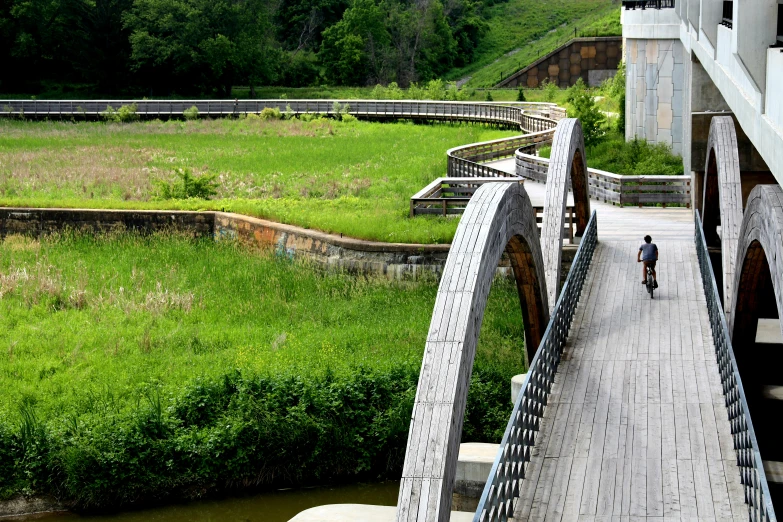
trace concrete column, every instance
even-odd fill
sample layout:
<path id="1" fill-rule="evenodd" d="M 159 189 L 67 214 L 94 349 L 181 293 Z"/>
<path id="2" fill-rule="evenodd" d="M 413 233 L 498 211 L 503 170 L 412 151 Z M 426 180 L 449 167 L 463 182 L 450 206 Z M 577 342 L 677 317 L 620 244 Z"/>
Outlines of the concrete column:
<path id="1" fill-rule="evenodd" d="M 675 154 L 683 154 L 683 121 L 685 88 L 686 54 L 681 41 L 673 39 L 627 39 L 626 64 L 626 139 L 641 138 L 654 143 L 667 143 Z"/>

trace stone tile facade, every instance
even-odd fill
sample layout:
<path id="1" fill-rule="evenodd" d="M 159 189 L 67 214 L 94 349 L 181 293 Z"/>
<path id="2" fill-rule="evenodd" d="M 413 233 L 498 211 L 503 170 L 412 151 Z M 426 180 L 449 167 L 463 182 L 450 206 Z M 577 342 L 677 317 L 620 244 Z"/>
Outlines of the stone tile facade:
<path id="1" fill-rule="evenodd" d="M 627 39 L 625 48 L 626 66 L 626 139 L 643 138 L 650 142 L 669 144 L 675 154 L 683 154 L 683 124 L 685 87 L 686 53 L 680 40 L 661 40 Z"/>
<path id="2" fill-rule="evenodd" d="M 581 77 L 587 85 L 597 86 L 604 80 L 611 77 L 615 74 L 622 55 L 622 37 L 595 37 L 593 38 L 576 38 L 552 52 L 537 60 L 532 64 L 500 82 L 496 87 L 513 87 L 538 88 L 545 78 L 563 88 L 573 85 Z"/>

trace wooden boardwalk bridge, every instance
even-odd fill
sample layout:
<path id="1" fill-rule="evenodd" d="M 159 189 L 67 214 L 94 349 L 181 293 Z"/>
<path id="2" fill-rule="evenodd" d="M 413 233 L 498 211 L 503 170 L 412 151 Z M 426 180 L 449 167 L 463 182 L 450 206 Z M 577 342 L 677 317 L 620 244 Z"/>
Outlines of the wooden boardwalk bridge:
<path id="1" fill-rule="evenodd" d="M 602 241 L 597 245 L 552 388 L 514 515 L 514 520 L 611 520 L 642 520 L 747 520 L 747 511 L 724 401 L 704 294 L 693 240 L 656 240 L 662 256 L 657 268 L 660 286 L 655 299 L 651 300 L 640 283 L 640 269 L 635 257 L 640 241 Z"/>
<path id="2" fill-rule="evenodd" d="M 765 271 L 760 260 L 772 254 L 768 270 L 777 297 L 780 272 L 776 255 L 783 232 L 783 189 L 766 185 L 755 188 L 741 227 L 736 224 L 734 187 L 719 171 L 720 203 L 704 207 L 719 209 L 732 237 L 748 237 L 737 251 L 736 261 L 718 268 L 734 290 L 750 283 L 746 294 L 720 295 L 707 244 L 720 217 L 711 220 L 709 231 L 703 227 L 699 212 L 686 208 L 630 208 L 590 201 L 580 126 L 567 118 L 558 122 L 546 184 L 487 183 L 476 190 L 462 217 L 442 278 L 429 331 L 413 413 L 397 509 L 397 522 L 448 521 L 470 372 L 493 271 L 503 250 L 509 255 L 516 280 L 527 338 L 529 366 L 473 522 L 516 521 L 776 521 L 760 450 L 732 345 L 731 325 L 736 339 L 750 323 L 753 336 L 760 312 L 751 299 L 741 297 L 757 288 L 754 274 Z M 580 216 L 592 215 L 588 223 L 578 223 L 579 249 L 563 286 L 559 287 L 559 259 L 565 210 L 572 206 Z M 645 291 L 636 254 L 644 234 L 650 233 L 659 248 L 658 289 L 653 300 Z M 533 207 L 544 205 L 541 239 L 535 241 Z M 514 167 L 501 161 L 490 165 L 496 171 Z M 731 322 L 721 307 L 737 311 Z"/>

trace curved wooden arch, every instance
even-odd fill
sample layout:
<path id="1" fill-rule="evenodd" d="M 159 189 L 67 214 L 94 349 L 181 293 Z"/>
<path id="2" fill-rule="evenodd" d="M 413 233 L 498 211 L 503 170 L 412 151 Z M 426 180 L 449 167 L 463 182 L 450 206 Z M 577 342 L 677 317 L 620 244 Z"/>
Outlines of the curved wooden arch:
<path id="1" fill-rule="evenodd" d="M 546 283 L 548 291 L 548 304 L 550 309 L 554 307 L 559 295 L 563 231 L 565 226 L 567 201 L 569 189 L 573 191 L 576 219 L 576 237 L 582 236 L 590 218 L 589 186 L 583 135 L 581 124 L 577 118 L 565 118 L 558 123 L 554 135 L 547 177 L 541 243 L 546 273 Z"/>
<path id="2" fill-rule="evenodd" d="M 733 286 L 735 292 L 732 298 L 731 307 L 734 312 L 728 320 L 728 326 L 733 340 L 754 343 L 759 313 L 776 306 L 779 318 L 783 316 L 783 189 L 777 185 L 758 185 L 750 193 L 739 236 L 736 264 L 737 269 L 734 275 Z"/>
<path id="3" fill-rule="evenodd" d="M 728 320 L 731 317 L 735 269 L 734 263 L 737 255 L 737 247 L 743 215 L 739 160 L 736 133 L 733 119 L 729 116 L 717 116 L 712 118 L 709 133 L 705 171 L 702 214 L 702 224 L 708 246 L 721 246 L 724 312 Z M 716 228 L 721 225 L 721 233 L 719 238 Z"/>
<path id="4" fill-rule="evenodd" d="M 427 339 L 411 422 L 396 515 L 397 522 L 449 521 L 449 517 L 467 395 L 477 343 L 489 292 L 501 255 L 505 251 L 509 255 L 517 284 L 527 337 L 532 346 L 538 347 L 549 319 L 545 278 L 534 211 L 522 184 L 490 183 L 479 188 L 470 201 L 460 222 L 445 265 L 438 292 Z"/>

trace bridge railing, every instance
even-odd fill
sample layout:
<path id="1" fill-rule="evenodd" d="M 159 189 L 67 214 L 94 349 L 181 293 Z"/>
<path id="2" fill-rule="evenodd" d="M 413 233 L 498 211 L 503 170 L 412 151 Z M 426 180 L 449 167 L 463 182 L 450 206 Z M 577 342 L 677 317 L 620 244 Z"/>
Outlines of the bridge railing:
<path id="1" fill-rule="evenodd" d="M 535 131 L 525 128 L 530 134 L 497 140 L 477 143 L 456 147 L 447 151 L 448 162 L 447 171 L 447 177 L 517 177 L 514 175 L 489 165 L 481 164 L 484 162 L 513 157 L 519 149 L 533 152 L 538 147 L 552 142 L 557 121 L 527 116 L 528 125 L 533 128 L 547 127 L 543 130 Z"/>
<path id="2" fill-rule="evenodd" d="M 694 216 L 695 224 L 695 240 L 698 259 L 716 352 L 716 356 L 735 449 L 737 456 L 737 461 L 745 494 L 745 500 L 749 510 L 749 519 L 753 522 L 776 522 L 776 518 L 763 465 L 744 390 L 736 362 L 719 291 L 717 285 L 709 255 L 699 213 L 697 209 Z"/>
<path id="3" fill-rule="evenodd" d="M 117 109 L 123 106 L 135 105 L 137 115 L 147 117 L 178 117 L 194 105 L 202 116 L 228 116 L 252 113 L 258 114 L 265 108 L 276 108 L 283 112 L 289 109 L 294 114 L 315 113 L 333 116 L 338 109 L 336 102 L 343 108 L 348 105 L 350 114 L 361 117 L 405 119 L 429 119 L 480 122 L 519 126 L 529 132 L 544 129 L 548 124 L 542 120 L 561 118 L 562 109 L 551 103 L 501 103 L 411 100 L 375 100 L 325 99 L 305 100 L 271 99 L 249 100 L 0 100 L 0 115 L 11 116 L 50 117 L 70 116 L 97 117 L 109 107 Z"/>
<path id="4" fill-rule="evenodd" d="M 594 199 L 619 205 L 637 205 L 676 204 L 690 206 L 691 198 L 691 177 L 687 175 L 646 175 L 642 176 L 622 175 L 596 169 L 588 168 L 588 189 L 590 197 Z M 532 155 L 521 149 L 516 155 L 516 172 L 518 176 L 538 182 L 546 183 L 549 164 L 549 159 Z"/>
<path id="5" fill-rule="evenodd" d="M 513 409 L 498 452 L 474 516 L 474 522 L 504 522 L 513 516 L 515 505 L 531 454 L 557 370 L 597 241 L 597 216 L 594 210 L 587 226 L 566 281 L 562 289 L 541 342 L 531 364 Z"/>

